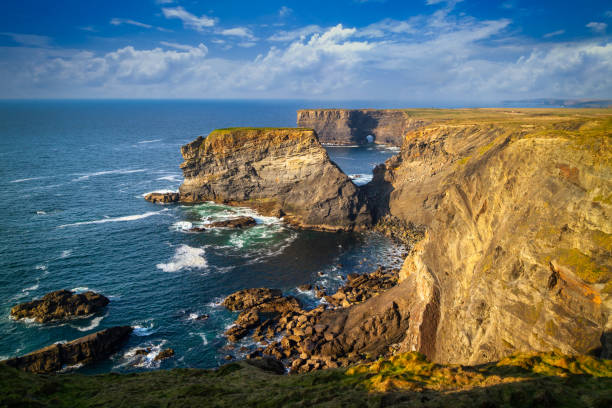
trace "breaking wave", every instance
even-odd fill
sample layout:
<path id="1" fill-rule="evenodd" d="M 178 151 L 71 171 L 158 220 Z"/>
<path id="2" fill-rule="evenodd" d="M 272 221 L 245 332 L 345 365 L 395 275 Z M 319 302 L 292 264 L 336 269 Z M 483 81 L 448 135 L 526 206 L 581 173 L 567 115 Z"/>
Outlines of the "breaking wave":
<path id="1" fill-rule="evenodd" d="M 170 262 L 157 264 L 156 267 L 166 272 L 176 272 L 182 269 L 189 268 L 203 269 L 208 266 L 206 259 L 204 258 L 205 250 L 202 248 L 194 248 L 183 244 L 176 249 L 173 259 Z"/>

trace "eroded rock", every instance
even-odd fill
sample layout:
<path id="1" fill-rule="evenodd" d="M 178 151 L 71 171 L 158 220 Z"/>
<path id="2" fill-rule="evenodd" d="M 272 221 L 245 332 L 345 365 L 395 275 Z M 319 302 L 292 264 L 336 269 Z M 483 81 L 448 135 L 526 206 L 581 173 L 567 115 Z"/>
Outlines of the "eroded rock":
<path id="1" fill-rule="evenodd" d="M 97 312 L 103 308 L 109 303 L 109 299 L 102 295 L 91 291 L 81 293 L 77 293 L 67 290 L 59 290 L 47 294 L 42 298 L 14 306 L 11 310 L 11 316 L 16 319 L 33 319 L 40 323 L 45 323 L 50 321 L 66 319 L 90 315 Z"/>
<path id="2" fill-rule="evenodd" d="M 239 228 L 239 229 L 251 227 L 256 225 L 257 223 L 255 219 L 251 217 L 245 216 L 235 218 L 221 221 L 216 221 L 205 225 L 206 228 Z"/>
<path id="3" fill-rule="evenodd" d="M 253 208 L 265 215 L 284 216 L 284 221 L 303 228 L 330 230 L 345 230 L 365 228 L 371 224 L 371 217 L 363 192 L 330 160 L 326 151 L 318 141 L 316 133 L 308 129 L 258 128 L 236 128 L 215 130 L 205 138 L 200 137 L 191 143 L 182 147 L 184 182 L 180 187 L 180 201 L 187 203 L 211 201 Z"/>
<path id="4" fill-rule="evenodd" d="M 77 339 L 67 343 L 58 343 L 33 352 L 20 357 L 15 357 L 1 362 L 5 364 L 26 371 L 37 373 L 51 373 L 59 371 L 66 366 L 71 366 L 84 365 L 105 359 L 120 349 L 129 336 L 133 329 L 129 326 L 117 326 L 94 333 Z"/>
<path id="5" fill-rule="evenodd" d="M 180 197 L 179 193 L 169 192 L 164 193 L 158 192 L 154 192 L 147 194 L 144 198 L 148 201 L 153 202 L 151 203 L 166 204 L 171 203 L 178 202 Z"/>

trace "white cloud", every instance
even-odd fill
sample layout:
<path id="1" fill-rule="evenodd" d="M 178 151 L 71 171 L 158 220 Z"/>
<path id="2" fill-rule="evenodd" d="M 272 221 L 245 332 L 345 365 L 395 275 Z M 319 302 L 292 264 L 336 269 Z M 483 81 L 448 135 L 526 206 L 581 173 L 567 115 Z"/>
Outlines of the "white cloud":
<path id="1" fill-rule="evenodd" d="M 564 34 L 565 32 L 566 31 L 562 29 L 560 30 L 559 30 L 551 32 L 544 34 L 543 38 L 549 38 Z"/>
<path id="2" fill-rule="evenodd" d="M 603 33 L 606 31 L 607 25 L 606 23 L 600 22 L 590 22 L 585 26 L 588 28 L 592 30 L 593 32 L 598 33 Z"/>
<path id="3" fill-rule="evenodd" d="M 46 48 L 0 47 L 0 60 L 12 62 L 0 65 L 0 95 L 7 97 L 162 97 L 195 98 L 227 97 L 384 99 L 409 100 L 414 104 L 430 105 L 543 97 L 581 97 L 608 98 L 612 93 L 612 42 L 606 39 L 577 42 L 532 41 L 511 36 L 509 19 L 480 21 L 470 17 L 450 16 L 441 9 L 431 15 L 412 18 L 402 23 L 385 20 L 360 28 L 350 28 L 339 25 L 329 28 L 311 26 L 276 34 L 277 43 L 255 58 L 239 57 L 239 52 L 228 59 L 210 55 L 203 43 L 196 47 L 165 41 L 160 48 L 142 49 L 123 47 L 104 55 L 86 51 Z M 251 47 L 253 42 L 243 35 L 234 35 L 238 47 Z M 228 47 L 228 36 L 210 40 Z"/>
<path id="4" fill-rule="evenodd" d="M 156 0 L 155 2 L 158 4 L 171 4 L 175 2 L 175 0 Z"/>
<path id="5" fill-rule="evenodd" d="M 252 33 L 248 28 L 242 27 L 236 27 L 234 28 L 221 30 L 220 29 L 219 34 L 226 36 L 240 37 L 250 39 L 255 39 L 255 38 Z"/>
<path id="6" fill-rule="evenodd" d="M 310 35 L 316 33 L 321 33 L 325 30 L 323 28 L 317 25 L 309 25 L 298 29 L 287 31 L 280 31 L 276 33 L 268 38 L 269 41 L 282 42 L 287 42 L 302 38 Z"/>
<path id="7" fill-rule="evenodd" d="M 110 20 L 110 24 L 113 25 L 118 26 L 124 24 L 126 24 L 140 27 L 145 28 L 152 28 L 153 26 L 148 24 L 129 19 L 115 18 L 114 18 Z"/>
<path id="8" fill-rule="evenodd" d="M 26 46 L 41 47 L 45 47 L 49 46 L 51 41 L 50 37 L 38 35 L 30 34 L 26 34 L 6 32 L 0 32 L 0 35 L 8 36 L 14 41 L 19 44 Z"/>
<path id="9" fill-rule="evenodd" d="M 279 11 L 279 15 L 281 18 L 290 15 L 293 11 L 292 9 L 286 6 L 282 6 Z"/>
<path id="10" fill-rule="evenodd" d="M 169 19 L 174 19 L 172 18 L 180 19 L 183 23 L 184 27 L 193 29 L 200 32 L 206 27 L 211 27 L 216 24 L 216 20 L 205 15 L 198 17 L 188 12 L 182 7 L 178 6 L 173 8 L 162 8 L 162 12 L 165 17 Z"/>

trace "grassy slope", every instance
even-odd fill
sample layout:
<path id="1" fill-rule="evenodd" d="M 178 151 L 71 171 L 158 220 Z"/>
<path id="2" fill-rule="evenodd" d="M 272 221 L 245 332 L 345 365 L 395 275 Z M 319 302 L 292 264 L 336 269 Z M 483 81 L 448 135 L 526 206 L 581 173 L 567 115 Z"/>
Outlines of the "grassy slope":
<path id="1" fill-rule="evenodd" d="M 108 374 L 93 376 L 70 374 L 44 376 L 25 373 L 0 365 L 0 406 L 24 407 L 29 406 L 90 407 L 94 406 L 135 407 L 171 406 L 176 407 L 208 406 L 225 407 L 255 406 L 259 407 L 300 406 L 358 407 L 363 406 L 459 407 L 550 406 L 573 407 L 606 407 L 612 405 L 612 361 L 585 357 L 568 357 L 552 353 L 515 355 L 499 362 L 478 367 L 442 366 L 430 363 L 417 353 L 408 353 L 370 364 L 344 369 L 328 370 L 298 375 L 277 375 L 265 372 L 244 362 L 228 364 L 215 371 L 190 369 L 163 370 L 134 374 Z"/>

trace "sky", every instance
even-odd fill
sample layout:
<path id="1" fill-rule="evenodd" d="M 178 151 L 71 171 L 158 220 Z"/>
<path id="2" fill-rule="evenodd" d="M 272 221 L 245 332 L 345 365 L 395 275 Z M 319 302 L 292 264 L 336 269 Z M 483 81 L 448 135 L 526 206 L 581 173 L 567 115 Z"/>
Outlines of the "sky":
<path id="1" fill-rule="evenodd" d="M 264 0 L 133 0 L 3 0 L 0 6 L 0 99 L 32 98 L 233 99 L 398 100 L 420 105 L 488 104 L 506 100 L 541 98 L 589 98 L 612 99 L 612 5 L 611 1 L 521 0 Z"/>

